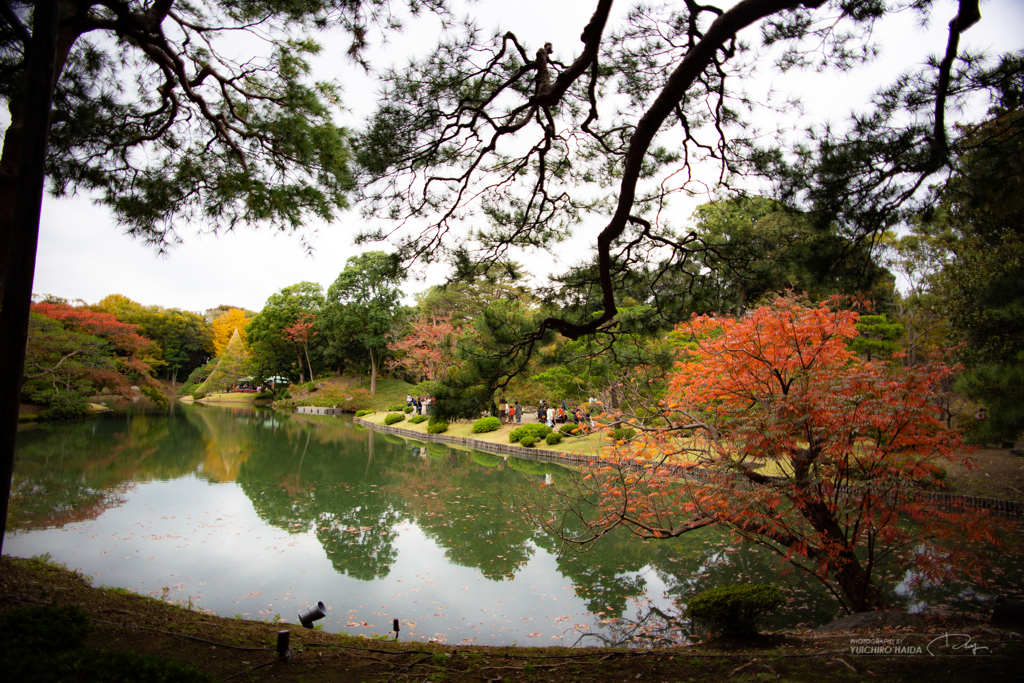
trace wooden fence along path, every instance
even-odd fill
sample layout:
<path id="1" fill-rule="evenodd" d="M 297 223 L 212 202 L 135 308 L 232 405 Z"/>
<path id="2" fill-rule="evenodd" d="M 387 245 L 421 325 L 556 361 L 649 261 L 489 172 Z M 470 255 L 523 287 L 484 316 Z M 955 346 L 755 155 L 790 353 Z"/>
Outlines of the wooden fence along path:
<path id="1" fill-rule="evenodd" d="M 394 434 L 420 441 L 456 444 L 478 450 L 517 457 L 523 459 L 567 465 L 590 465 L 600 462 L 600 458 L 588 455 L 553 451 L 541 451 L 511 443 L 494 443 L 471 438 L 440 434 L 429 434 L 386 425 L 382 425 L 355 418 L 355 422 L 376 431 Z M 1024 503 L 1009 500 L 920 490 L 917 495 L 921 498 L 938 502 L 951 507 L 971 507 L 987 509 L 1001 517 L 1018 517 L 1024 515 Z M 703 477 L 699 469 L 688 469 L 675 465 L 660 465 L 662 469 L 667 469 L 670 474 L 682 478 Z M 650 467 L 637 462 L 633 467 L 641 471 Z"/>

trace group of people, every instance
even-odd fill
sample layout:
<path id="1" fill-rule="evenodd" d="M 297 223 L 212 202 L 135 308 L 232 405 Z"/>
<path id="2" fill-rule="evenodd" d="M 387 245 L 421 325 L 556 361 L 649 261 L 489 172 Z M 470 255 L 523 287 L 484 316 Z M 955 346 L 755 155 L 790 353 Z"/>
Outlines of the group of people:
<path id="1" fill-rule="evenodd" d="M 560 405 L 549 404 L 543 399 L 537 409 L 537 419 L 541 424 L 545 423 L 552 428 L 557 424 L 564 424 L 571 421 L 577 424 L 589 422 L 589 414 L 580 407 L 571 407 L 563 400 Z M 521 423 L 524 409 L 519 401 L 510 402 L 502 397 L 498 405 L 498 415 L 503 424 Z"/>
<path id="2" fill-rule="evenodd" d="M 499 404 L 498 415 L 504 425 L 506 423 L 510 424 L 514 422 L 519 423 L 522 421 L 523 409 L 522 405 L 517 401 L 513 403 L 508 402 L 505 398 L 502 398 Z"/>
<path id="3" fill-rule="evenodd" d="M 541 400 L 538 410 L 538 422 L 546 423 L 548 427 L 553 428 L 557 424 L 565 424 L 571 420 L 576 424 L 587 423 L 589 417 L 580 406 L 574 407 L 568 406 L 564 399 L 559 405 L 551 404 L 547 404 L 546 400 Z"/>
<path id="4" fill-rule="evenodd" d="M 432 404 L 433 400 L 429 395 L 421 397 L 414 397 L 411 395 L 407 395 L 407 406 L 410 406 L 414 408 L 414 412 L 418 415 L 430 414 L 429 411 Z"/>

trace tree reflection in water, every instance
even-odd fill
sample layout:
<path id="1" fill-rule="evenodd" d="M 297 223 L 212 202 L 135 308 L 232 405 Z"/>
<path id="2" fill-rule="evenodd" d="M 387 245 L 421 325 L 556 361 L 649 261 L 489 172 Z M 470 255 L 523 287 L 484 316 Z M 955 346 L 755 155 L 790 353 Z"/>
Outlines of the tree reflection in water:
<path id="1" fill-rule="evenodd" d="M 26 532 L 95 519 L 124 499 L 138 483 L 192 476 L 210 483 L 235 482 L 263 522 L 290 535 L 312 534 L 337 574 L 363 582 L 386 582 L 399 558 L 401 535 L 414 528 L 444 555 L 444 564 L 431 565 L 431 581 L 441 583 L 460 567 L 479 572 L 485 583 L 509 584 L 508 591 L 522 590 L 551 611 L 546 616 L 571 638 L 615 644 L 681 642 L 689 634 L 679 612 L 694 593 L 719 585 L 746 582 L 778 584 L 791 601 L 770 626 L 825 623 L 836 614 L 835 603 L 798 573 L 779 577 L 779 564 L 764 551 L 736 544 L 711 528 L 680 539 L 644 542 L 626 534 L 612 534 L 582 554 L 562 547 L 558 539 L 509 509 L 507 503 L 525 495 L 536 496 L 572 480 L 574 472 L 558 465 L 416 442 L 359 428 L 346 419 L 275 414 L 264 410 L 179 407 L 173 415 L 122 415 L 69 424 L 39 426 L 19 435 L 14 502 L 16 528 Z M 544 587 L 521 585 L 520 574 L 536 563 L 554 574 Z M 555 612 L 570 600 L 591 614 Z M 896 605 L 914 600 L 914 595 L 891 595 Z M 1020 579 L 1006 580 L 1020 589 Z"/>

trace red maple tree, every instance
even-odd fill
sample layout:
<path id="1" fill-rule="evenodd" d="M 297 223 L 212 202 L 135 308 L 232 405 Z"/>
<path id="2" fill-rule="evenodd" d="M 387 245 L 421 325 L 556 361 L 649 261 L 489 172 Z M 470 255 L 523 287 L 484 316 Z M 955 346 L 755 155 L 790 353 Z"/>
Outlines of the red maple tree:
<path id="1" fill-rule="evenodd" d="M 319 332 L 315 325 L 316 316 L 309 313 L 303 313 L 298 318 L 294 324 L 284 328 L 284 332 L 287 337 L 293 344 L 299 359 L 300 369 L 302 361 L 302 355 L 299 355 L 299 350 L 302 350 L 310 375 L 310 381 L 315 381 L 313 369 L 309 359 L 309 355 L 308 350 L 310 342 L 316 337 Z"/>
<path id="2" fill-rule="evenodd" d="M 119 351 L 127 355 L 139 356 L 149 351 L 153 345 L 152 341 L 139 334 L 137 325 L 121 322 L 111 313 L 98 312 L 84 306 L 72 306 L 61 303 L 42 302 L 32 305 L 31 311 L 61 322 L 68 329 L 106 339 Z"/>
<path id="3" fill-rule="evenodd" d="M 562 493 L 587 521 L 588 534 L 570 540 L 587 543 L 622 525 L 645 538 L 671 538 L 708 525 L 723 525 L 740 537 L 766 546 L 792 564 L 817 576 L 852 612 L 885 608 L 881 587 L 888 578 L 911 569 L 918 580 L 936 580 L 958 573 L 976 574 L 978 542 L 997 543 L 984 511 L 944 507 L 923 489 L 940 486 L 942 461 L 970 466 L 958 432 L 940 422 L 935 398 L 939 385 L 953 370 L 940 364 L 907 368 L 898 363 L 862 362 L 846 345 L 856 334 L 857 313 L 823 304 L 814 308 L 795 298 L 781 298 L 738 319 L 699 316 L 676 328 L 679 356 L 661 407 L 639 419 L 616 415 L 639 431 L 636 437 L 616 442 L 583 481 L 597 510 L 584 511 L 580 491 Z"/>
<path id="4" fill-rule="evenodd" d="M 120 322 L 110 313 L 98 312 L 84 306 L 72 306 L 64 303 L 42 302 L 32 306 L 32 312 L 59 323 L 58 327 L 68 333 L 31 327 L 25 370 L 27 381 L 46 375 L 69 391 L 73 386 L 89 386 L 96 390 L 104 389 L 127 398 L 133 397 L 133 386 L 138 386 L 156 396 L 158 383 L 152 378 L 153 369 L 146 357 L 156 349 L 155 343 L 139 334 L 137 325 Z"/>
<path id="5" fill-rule="evenodd" d="M 462 328 L 451 324 L 452 314 L 421 316 L 411 323 L 408 333 L 401 339 L 394 340 L 387 345 L 390 352 L 403 354 L 398 358 L 389 362 L 389 369 L 403 367 L 411 373 L 427 380 L 442 379 L 459 364 L 455 351 L 456 344 L 462 333 Z"/>

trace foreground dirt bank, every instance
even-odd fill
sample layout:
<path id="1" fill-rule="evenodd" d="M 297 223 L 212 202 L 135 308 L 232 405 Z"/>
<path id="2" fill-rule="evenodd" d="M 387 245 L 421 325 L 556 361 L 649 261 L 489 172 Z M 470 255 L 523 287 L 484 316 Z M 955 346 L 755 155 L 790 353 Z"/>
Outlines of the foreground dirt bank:
<path id="1" fill-rule="evenodd" d="M 780 680 L 820 683 L 823 677 L 830 680 L 917 681 L 946 680 L 988 682 L 1018 680 L 1024 649 L 1020 635 L 974 623 L 928 619 L 928 629 L 816 635 L 805 633 L 769 633 L 754 640 L 648 650 L 574 648 L 459 647 L 357 638 L 304 629 L 296 625 L 221 618 L 120 590 L 90 587 L 81 576 L 43 562 L 4 557 L 0 559 L 0 612 L 41 604 L 78 605 L 91 616 L 97 629 L 87 642 L 91 648 L 104 651 L 131 651 L 188 663 L 220 680 L 261 681 L 452 681 L 456 682 L 555 681 L 599 682 L 716 680 L 745 681 Z M 856 654 L 851 648 L 865 648 L 864 641 L 898 641 L 905 653 L 886 655 Z M 291 658 L 283 662 L 274 651 L 279 629 L 291 631 Z M 966 643 L 971 647 L 954 649 L 944 643 Z M 937 655 L 926 653 L 930 642 Z M 951 641 L 945 634 L 961 634 Z M 921 648 L 922 654 L 905 654 Z"/>

